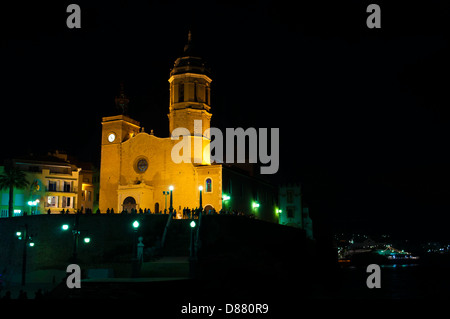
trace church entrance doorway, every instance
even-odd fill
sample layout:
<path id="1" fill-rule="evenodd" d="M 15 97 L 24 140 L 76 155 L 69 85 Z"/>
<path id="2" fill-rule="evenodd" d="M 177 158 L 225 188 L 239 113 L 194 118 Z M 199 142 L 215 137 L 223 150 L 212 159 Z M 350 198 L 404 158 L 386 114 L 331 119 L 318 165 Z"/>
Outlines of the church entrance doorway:
<path id="1" fill-rule="evenodd" d="M 125 199 L 123 202 L 123 210 L 125 210 L 129 213 L 130 213 L 132 209 L 136 210 L 136 200 L 132 197 L 130 196 L 126 198 Z"/>
<path id="2" fill-rule="evenodd" d="M 214 208 L 210 205 L 206 205 L 204 208 L 204 212 L 207 214 L 211 212 L 212 213 Z"/>

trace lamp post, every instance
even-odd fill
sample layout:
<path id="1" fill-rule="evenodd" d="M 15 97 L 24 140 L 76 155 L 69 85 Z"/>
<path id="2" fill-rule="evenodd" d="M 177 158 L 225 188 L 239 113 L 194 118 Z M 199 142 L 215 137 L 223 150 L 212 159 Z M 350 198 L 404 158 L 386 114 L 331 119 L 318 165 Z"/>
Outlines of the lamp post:
<path id="1" fill-rule="evenodd" d="M 140 225 L 138 221 L 136 219 L 132 224 L 133 230 L 134 228 L 133 249 L 133 260 L 137 258 L 137 248 L 135 244 L 136 244 L 137 238 L 137 232 Z"/>
<path id="2" fill-rule="evenodd" d="M 40 199 L 37 199 L 33 201 L 28 201 L 27 203 L 29 207 L 30 205 L 30 215 L 34 214 L 33 213 L 32 207 L 34 207 L 35 209 L 35 215 L 37 212 L 37 208 L 35 207 L 37 207 L 40 201 L 38 200 Z"/>
<path id="3" fill-rule="evenodd" d="M 194 238 L 196 223 L 193 219 L 189 224 L 191 229 L 190 243 L 190 247 L 189 264 L 189 274 L 192 279 L 195 275 L 195 267 L 197 259 L 195 248 L 195 243 L 194 245 L 195 240 Z"/>
<path id="4" fill-rule="evenodd" d="M 134 278 L 138 277 L 139 270 L 138 268 L 137 249 L 137 232 L 140 225 L 140 224 L 136 219 L 132 224 L 133 230 L 134 228 L 133 235 L 133 247 L 132 266 L 132 277 Z"/>
<path id="5" fill-rule="evenodd" d="M 24 286 L 26 281 L 26 272 L 27 252 L 27 246 L 34 247 L 34 242 L 31 241 L 31 236 L 28 235 L 28 225 L 26 224 L 25 223 L 23 233 L 19 231 L 15 233 L 19 240 L 23 240 L 23 244 L 22 265 L 22 274 L 21 285 Z"/>
<path id="6" fill-rule="evenodd" d="M 75 222 L 72 228 L 73 240 L 73 245 L 72 262 L 76 264 L 77 262 L 77 255 L 79 238 L 81 231 L 79 228 L 79 215 L 77 212 L 75 215 Z M 68 224 L 64 224 L 60 227 L 64 232 L 70 228 Z M 90 237 L 86 237 L 83 239 L 85 244 L 86 244 L 90 243 L 91 239 Z"/>
<path id="7" fill-rule="evenodd" d="M 225 207 L 227 210 L 230 205 L 229 204 L 231 197 L 230 195 L 224 194 L 222 196 L 222 207 L 226 206 Z"/>
<path id="8" fill-rule="evenodd" d="M 166 212 L 167 208 L 167 195 L 169 195 L 169 191 L 163 191 L 163 195 L 165 196 L 165 207 L 164 212 Z"/>
<path id="9" fill-rule="evenodd" d="M 75 223 L 74 228 L 72 231 L 74 237 L 73 250 L 73 261 L 76 265 L 77 261 L 77 256 L 78 242 L 80 233 L 79 228 L 79 215 L 77 212 L 75 215 Z"/>
<path id="10" fill-rule="evenodd" d="M 203 209 L 202 208 L 202 194 L 203 186 L 200 185 L 198 189 L 199 189 L 199 204 L 200 214 L 201 214 Z"/>
<path id="11" fill-rule="evenodd" d="M 255 217 L 257 217 L 258 213 L 258 209 L 260 206 L 259 202 L 254 201 L 253 203 L 252 201 L 252 209 L 255 214 Z"/>
<path id="12" fill-rule="evenodd" d="M 169 186 L 170 194 L 170 199 L 169 214 L 172 214 L 173 210 L 173 191 L 174 187 L 171 185 Z"/>

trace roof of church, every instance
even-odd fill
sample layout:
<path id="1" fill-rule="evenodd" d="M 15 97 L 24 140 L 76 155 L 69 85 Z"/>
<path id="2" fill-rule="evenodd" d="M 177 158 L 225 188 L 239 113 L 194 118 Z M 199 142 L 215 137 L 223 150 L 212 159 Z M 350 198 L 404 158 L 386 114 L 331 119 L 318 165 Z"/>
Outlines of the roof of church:
<path id="1" fill-rule="evenodd" d="M 184 47 L 182 55 L 175 61 L 174 66 L 170 73 L 170 77 L 177 74 L 189 73 L 193 73 L 209 75 L 210 71 L 208 67 L 206 66 L 205 61 L 201 58 L 195 45 L 193 44 L 191 31 L 189 31 L 188 36 L 188 42 Z"/>

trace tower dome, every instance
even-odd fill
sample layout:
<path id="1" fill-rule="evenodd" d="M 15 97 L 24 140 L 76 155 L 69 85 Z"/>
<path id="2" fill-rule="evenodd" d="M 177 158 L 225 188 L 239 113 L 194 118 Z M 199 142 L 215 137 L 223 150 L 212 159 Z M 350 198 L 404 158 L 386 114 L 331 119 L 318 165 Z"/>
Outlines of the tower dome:
<path id="1" fill-rule="evenodd" d="M 192 73 L 209 75 L 210 71 L 203 60 L 198 53 L 195 46 L 192 42 L 192 35 L 190 30 L 188 36 L 188 41 L 184 48 L 183 52 L 181 57 L 177 58 L 172 69 L 171 68 L 170 76 L 186 73 Z"/>

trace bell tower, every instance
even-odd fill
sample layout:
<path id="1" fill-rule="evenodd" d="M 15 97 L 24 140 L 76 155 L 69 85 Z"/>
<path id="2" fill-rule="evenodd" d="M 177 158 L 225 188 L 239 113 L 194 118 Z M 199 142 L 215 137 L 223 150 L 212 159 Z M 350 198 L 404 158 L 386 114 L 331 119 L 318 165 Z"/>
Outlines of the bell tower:
<path id="1" fill-rule="evenodd" d="M 129 101 L 124 92 L 123 88 L 123 84 L 121 84 L 120 96 L 115 98 L 116 108 L 121 114 L 113 116 L 103 117 L 102 122 L 101 153 L 100 176 L 99 207 L 102 212 L 106 212 L 107 208 L 114 208 L 115 212 L 119 214 L 118 207 L 119 207 L 117 189 L 120 184 L 120 180 L 122 160 L 122 152 L 121 154 L 122 143 L 132 138 L 140 132 L 140 123 L 125 115 Z"/>
<path id="2" fill-rule="evenodd" d="M 169 84 L 170 82 L 169 121 L 170 135 L 175 128 L 182 127 L 188 129 L 192 136 L 203 136 L 204 131 L 210 127 L 210 120 L 212 115 L 210 112 L 210 95 L 211 97 L 210 85 L 212 81 L 209 75 L 209 69 L 205 66 L 205 62 L 198 55 L 192 43 L 192 36 L 190 30 L 188 36 L 188 41 L 184 48 L 182 56 L 175 61 L 174 66 L 170 73 Z M 194 120 L 202 120 L 202 132 L 194 131 Z"/>

